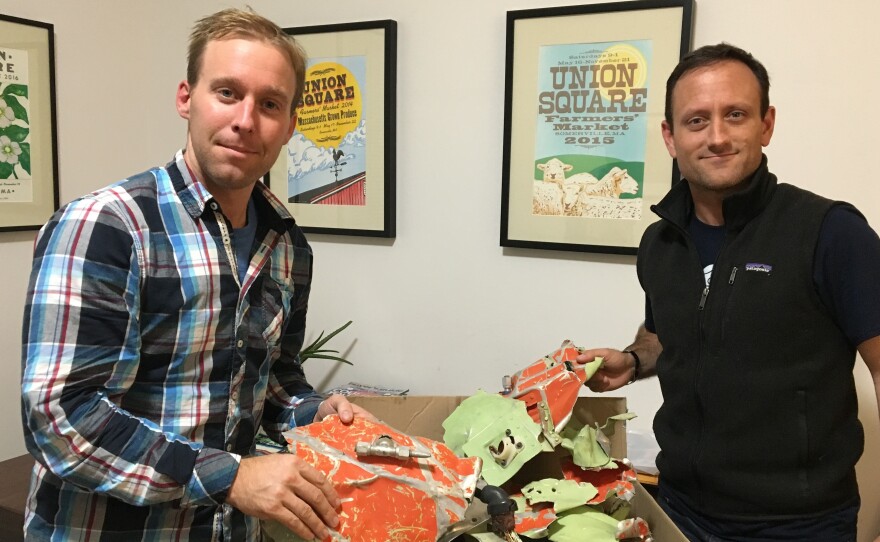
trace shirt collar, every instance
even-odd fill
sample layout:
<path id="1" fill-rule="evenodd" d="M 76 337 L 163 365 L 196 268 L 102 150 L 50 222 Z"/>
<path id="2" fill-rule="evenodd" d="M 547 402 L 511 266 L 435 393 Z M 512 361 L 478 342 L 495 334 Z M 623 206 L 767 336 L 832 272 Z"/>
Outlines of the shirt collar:
<path id="1" fill-rule="evenodd" d="M 213 197 L 204 185 L 196 180 L 193 173 L 185 162 L 183 149 L 177 151 L 172 161 L 167 164 L 166 168 L 176 192 L 185 209 L 194 219 L 200 217 L 208 207 L 209 203 L 213 201 Z M 263 182 L 256 182 L 253 196 L 261 221 L 265 220 L 268 226 L 281 232 L 291 229 L 295 224 L 295 220 L 289 211 L 284 205 L 270 190 Z"/>

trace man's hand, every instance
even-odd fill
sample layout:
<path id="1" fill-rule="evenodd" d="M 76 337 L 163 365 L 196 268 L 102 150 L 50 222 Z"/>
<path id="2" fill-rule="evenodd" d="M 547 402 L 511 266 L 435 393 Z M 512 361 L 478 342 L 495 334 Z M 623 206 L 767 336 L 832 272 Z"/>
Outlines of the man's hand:
<path id="1" fill-rule="evenodd" d="M 598 356 L 604 358 L 603 366 L 585 383 L 594 392 L 603 392 L 617 389 L 627 384 L 633 378 L 636 361 L 633 355 L 615 349 L 604 348 L 587 350 L 576 358 L 576 362 L 585 364 L 592 361 Z M 647 330 L 643 323 L 638 330 L 634 341 L 626 350 L 637 352 L 640 360 L 639 379 L 656 375 L 656 365 L 662 351 L 662 347 L 656 334 Z"/>
<path id="2" fill-rule="evenodd" d="M 595 392 L 603 392 L 617 389 L 627 384 L 632 378 L 635 364 L 635 360 L 631 354 L 622 352 L 614 349 L 603 348 L 587 350 L 576 358 L 576 362 L 584 364 L 591 362 L 597 357 L 601 357 L 605 360 L 602 366 L 585 384 L 589 389 Z"/>
<path id="3" fill-rule="evenodd" d="M 305 540 L 322 539 L 329 535 L 328 528 L 334 528 L 340 523 L 336 512 L 340 505 L 340 500 L 331 483 L 323 474 L 295 455 L 278 453 L 242 459 L 235 479 L 228 493 L 226 503 L 251 516 L 263 519 L 271 519 L 279 522 Z"/>
<path id="4" fill-rule="evenodd" d="M 378 423 L 378 419 L 368 411 L 361 407 L 350 402 L 345 396 L 334 394 L 321 402 L 315 416 L 314 421 L 318 422 L 322 420 L 327 416 L 334 414 L 338 414 L 341 421 L 345 424 L 349 424 L 353 421 L 354 417 L 364 418 L 372 422 Z"/>

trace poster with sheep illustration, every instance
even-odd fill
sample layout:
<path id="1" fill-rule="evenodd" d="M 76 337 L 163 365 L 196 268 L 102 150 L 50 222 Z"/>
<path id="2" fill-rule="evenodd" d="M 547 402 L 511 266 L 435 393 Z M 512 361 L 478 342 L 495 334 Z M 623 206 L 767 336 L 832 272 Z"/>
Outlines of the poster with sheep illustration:
<path id="1" fill-rule="evenodd" d="M 679 174 L 663 140 L 661 127 L 664 117 L 666 80 L 689 46 L 695 0 L 633 0 L 626 2 L 601 3 L 508 11 L 507 20 L 504 139 L 502 181 L 501 246 L 509 247 L 635 255 L 644 230 L 658 218 L 649 208 L 661 200 Z"/>
<path id="2" fill-rule="evenodd" d="M 579 43 L 541 46 L 538 53 L 535 149 L 532 214 L 621 220 L 640 220 L 642 216 L 648 107 L 654 97 L 649 82 L 652 49 L 650 40 L 627 40 L 613 42 Z"/>

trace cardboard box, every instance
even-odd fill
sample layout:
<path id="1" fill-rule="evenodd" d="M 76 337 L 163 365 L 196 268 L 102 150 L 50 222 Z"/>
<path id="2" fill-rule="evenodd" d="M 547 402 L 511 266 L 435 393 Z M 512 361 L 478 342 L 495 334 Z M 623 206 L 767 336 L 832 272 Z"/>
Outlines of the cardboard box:
<path id="1" fill-rule="evenodd" d="M 466 397 L 460 396 L 395 396 L 389 397 L 351 396 L 351 401 L 367 409 L 384 422 L 403 432 L 413 435 L 426 437 L 438 441 L 443 441 L 443 432 L 442 423 Z M 646 520 L 650 526 L 655 542 L 687 542 L 687 540 L 640 483 L 635 482 L 636 495 L 632 502 L 634 514 Z M 585 423 L 604 423 L 609 416 L 626 411 L 626 399 L 610 397 L 580 397 L 573 410 L 573 417 Z M 612 455 L 619 458 L 626 456 L 626 432 L 624 426 L 610 435 Z"/>

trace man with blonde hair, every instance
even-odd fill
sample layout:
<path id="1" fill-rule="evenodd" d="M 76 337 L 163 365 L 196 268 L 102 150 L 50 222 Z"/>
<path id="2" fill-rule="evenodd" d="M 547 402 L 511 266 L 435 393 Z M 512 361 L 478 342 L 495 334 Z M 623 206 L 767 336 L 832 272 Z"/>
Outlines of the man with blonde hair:
<path id="1" fill-rule="evenodd" d="M 282 431 L 337 413 L 344 422 L 369 414 L 340 396 L 320 397 L 306 381 L 298 355 L 303 342 L 312 268 L 312 250 L 283 204 L 258 180 L 269 170 L 296 126 L 294 111 L 302 92 L 306 58 L 299 46 L 276 25 L 253 12 L 229 9 L 197 21 L 191 37 L 187 78 L 177 86 L 177 112 L 189 122 L 186 145 L 171 162 L 75 200 L 58 211 L 38 235 L 24 318 L 22 401 L 26 445 L 36 459 L 24 527 L 27 540 L 260 540 L 259 517 L 277 520 L 305 539 L 322 538 L 338 523 L 339 498 L 324 475 L 289 453 L 255 456 L 255 437 L 260 427 L 280 442 Z"/>

